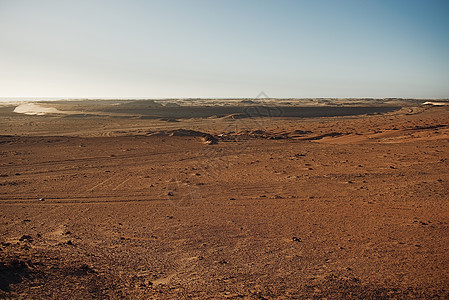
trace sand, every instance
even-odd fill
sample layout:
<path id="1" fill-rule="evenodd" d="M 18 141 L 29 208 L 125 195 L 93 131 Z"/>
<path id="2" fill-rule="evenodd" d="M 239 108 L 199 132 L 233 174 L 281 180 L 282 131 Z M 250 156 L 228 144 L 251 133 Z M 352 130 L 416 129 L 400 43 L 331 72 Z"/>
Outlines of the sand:
<path id="1" fill-rule="evenodd" d="M 355 116 L 318 117 L 257 117 L 234 118 L 223 116 L 195 118 L 190 117 L 142 118 L 143 113 L 107 111 L 107 107 L 90 109 L 82 103 L 51 104 L 55 109 L 80 112 L 73 115 L 29 115 L 13 113 L 15 107 L 0 108 L 0 297 L 25 298 L 255 299 L 354 298 L 449 298 L 449 107 L 415 104 L 389 111 Z"/>
<path id="2" fill-rule="evenodd" d="M 19 113 L 29 115 L 39 115 L 54 114 L 65 113 L 53 107 L 45 107 L 41 105 L 32 103 L 25 103 L 17 106 L 14 110 L 15 113 Z"/>

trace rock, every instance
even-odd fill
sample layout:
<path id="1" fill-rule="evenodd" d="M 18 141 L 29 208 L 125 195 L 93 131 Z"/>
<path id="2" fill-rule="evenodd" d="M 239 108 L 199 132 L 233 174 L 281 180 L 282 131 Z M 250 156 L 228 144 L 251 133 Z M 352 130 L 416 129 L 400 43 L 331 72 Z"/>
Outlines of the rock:
<path id="1" fill-rule="evenodd" d="M 23 241 L 32 242 L 33 240 L 33 238 L 29 235 L 24 235 L 18 239 L 20 240 L 18 241 Z"/>
<path id="2" fill-rule="evenodd" d="M 304 135 L 312 133 L 312 131 L 304 130 L 293 130 L 295 131 L 291 132 L 291 135 Z"/>
<path id="3" fill-rule="evenodd" d="M 213 145 L 218 143 L 218 139 L 213 136 L 209 134 L 204 134 L 202 138 L 204 144 Z"/>
<path id="4" fill-rule="evenodd" d="M 196 137 L 194 136 L 200 137 L 206 134 L 204 133 L 199 131 L 182 129 L 176 129 L 167 132 L 163 132 L 164 135 L 173 136 L 187 136 Z"/>
<path id="5" fill-rule="evenodd" d="M 178 122 L 180 121 L 174 118 L 162 118 L 159 120 L 167 122 Z"/>

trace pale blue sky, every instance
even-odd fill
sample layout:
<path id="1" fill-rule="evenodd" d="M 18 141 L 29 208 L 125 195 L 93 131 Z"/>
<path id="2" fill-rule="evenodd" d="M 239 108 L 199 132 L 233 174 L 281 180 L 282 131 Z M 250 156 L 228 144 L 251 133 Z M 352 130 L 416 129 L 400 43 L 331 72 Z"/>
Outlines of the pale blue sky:
<path id="1" fill-rule="evenodd" d="M 0 0 L 0 97 L 146 97 L 150 98 L 191 97 L 255 97 L 262 91 L 272 97 L 390 97 L 449 98 L 449 0 L 312 0 L 308 1 L 204 0 L 167 0 L 163 1 L 113 0 L 38 0 Z"/>

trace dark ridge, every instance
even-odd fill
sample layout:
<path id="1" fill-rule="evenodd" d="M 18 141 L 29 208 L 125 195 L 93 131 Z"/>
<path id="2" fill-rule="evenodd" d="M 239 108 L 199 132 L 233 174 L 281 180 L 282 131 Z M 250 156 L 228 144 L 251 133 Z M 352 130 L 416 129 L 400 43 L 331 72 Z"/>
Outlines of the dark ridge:
<path id="1" fill-rule="evenodd" d="M 384 107 L 365 106 L 351 107 L 340 106 L 336 107 L 323 106 L 319 107 L 300 107 L 278 106 L 198 106 L 162 107 L 135 107 L 125 105 L 121 106 L 102 107 L 100 111 L 108 113 L 116 113 L 130 115 L 141 116 L 141 118 L 158 119 L 206 118 L 215 116 L 222 117 L 233 115 L 241 117 L 295 117 L 304 118 L 323 117 L 346 116 L 357 115 L 392 112 L 403 108 L 398 106 Z"/>

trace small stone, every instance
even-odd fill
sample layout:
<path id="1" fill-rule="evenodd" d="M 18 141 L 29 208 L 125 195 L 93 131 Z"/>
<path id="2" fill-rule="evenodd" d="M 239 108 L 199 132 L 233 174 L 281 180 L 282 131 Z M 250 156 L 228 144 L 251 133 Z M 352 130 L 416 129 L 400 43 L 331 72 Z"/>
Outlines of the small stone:
<path id="1" fill-rule="evenodd" d="M 29 235 L 24 235 L 18 239 L 20 240 L 18 241 L 25 241 L 32 242 L 33 240 L 33 238 Z"/>

